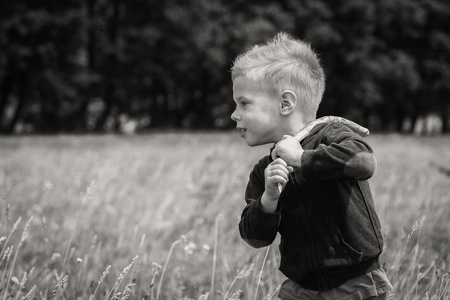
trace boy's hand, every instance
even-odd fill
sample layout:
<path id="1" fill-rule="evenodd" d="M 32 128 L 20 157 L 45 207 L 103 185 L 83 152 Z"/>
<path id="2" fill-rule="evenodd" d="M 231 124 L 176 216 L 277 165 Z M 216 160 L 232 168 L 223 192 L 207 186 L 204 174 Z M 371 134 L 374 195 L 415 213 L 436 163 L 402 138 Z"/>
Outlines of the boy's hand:
<path id="1" fill-rule="evenodd" d="M 271 155 L 274 160 L 279 157 L 289 166 L 296 167 L 300 167 L 301 163 L 301 158 L 304 151 L 297 137 L 290 136 L 285 134 L 280 142 L 277 143 L 272 151 Z"/>
<path id="2" fill-rule="evenodd" d="M 265 191 L 262 197 L 261 201 L 265 211 L 273 213 L 276 209 L 279 197 L 281 192 L 278 188 L 278 184 L 280 184 L 284 187 L 289 179 L 289 173 L 293 171 L 293 168 L 287 165 L 287 163 L 282 158 L 276 158 L 272 163 L 268 165 L 264 172 L 265 180 Z"/>

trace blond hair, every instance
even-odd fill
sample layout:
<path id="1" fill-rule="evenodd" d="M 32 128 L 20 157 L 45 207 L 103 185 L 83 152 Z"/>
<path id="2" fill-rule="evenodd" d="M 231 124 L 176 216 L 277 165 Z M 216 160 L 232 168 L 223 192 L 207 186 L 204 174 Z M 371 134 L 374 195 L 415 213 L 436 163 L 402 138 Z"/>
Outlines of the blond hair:
<path id="1" fill-rule="evenodd" d="M 311 48 L 310 44 L 293 38 L 285 33 L 278 33 L 273 39 L 262 45 L 256 45 L 248 51 L 237 56 L 231 69 L 233 82 L 238 76 L 245 76 L 253 80 L 263 81 L 276 95 L 280 95 L 283 91 L 288 90 L 292 91 L 296 94 L 299 101 L 299 106 L 303 114 L 308 118 L 315 118 L 320 103 L 325 89 L 325 76 L 318 57 L 316 53 Z"/>

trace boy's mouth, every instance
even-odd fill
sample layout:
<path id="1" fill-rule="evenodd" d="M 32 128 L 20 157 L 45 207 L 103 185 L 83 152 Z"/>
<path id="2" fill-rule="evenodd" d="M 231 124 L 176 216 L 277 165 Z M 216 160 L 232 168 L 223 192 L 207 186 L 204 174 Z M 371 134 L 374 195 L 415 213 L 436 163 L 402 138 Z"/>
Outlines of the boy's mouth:
<path id="1" fill-rule="evenodd" d="M 243 137 L 244 136 L 246 131 L 248 130 L 244 128 L 237 127 L 237 128 L 240 132 L 241 137 Z"/>

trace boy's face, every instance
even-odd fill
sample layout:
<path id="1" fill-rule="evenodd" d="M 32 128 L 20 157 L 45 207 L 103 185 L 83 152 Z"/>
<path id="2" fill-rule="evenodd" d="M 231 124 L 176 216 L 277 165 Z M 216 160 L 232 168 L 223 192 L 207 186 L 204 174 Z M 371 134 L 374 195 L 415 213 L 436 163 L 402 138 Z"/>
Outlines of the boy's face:
<path id="1" fill-rule="evenodd" d="M 280 111 L 281 102 L 276 98 L 262 82 L 250 79 L 245 76 L 240 76 L 234 79 L 233 86 L 233 99 L 236 104 L 236 108 L 230 118 L 237 123 L 237 129 L 241 131 L 241 137 L 245 139 L 246 143 L 250 146 L 254 146 L 277 142 L 281 137 L 279 133 Z"/>

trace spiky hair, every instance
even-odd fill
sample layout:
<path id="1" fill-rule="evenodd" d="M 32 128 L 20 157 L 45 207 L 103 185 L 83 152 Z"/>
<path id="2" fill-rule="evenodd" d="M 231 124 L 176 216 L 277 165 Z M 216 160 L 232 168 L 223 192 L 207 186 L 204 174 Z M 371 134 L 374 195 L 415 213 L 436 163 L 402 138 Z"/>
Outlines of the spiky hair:
<path id="1" fill-rule="evenodd" d="M 275 94 L 279 95 L 286 90 L 291 90 L 296 94 L 299 100 L 299 106 L 305 116 L 309 118 L 315 117 L 325 89 L 325 77 L 324 72 L 317 54 L 313 51 L 309 43 L 293 38 L 286 33 L 280 32 L 273 39 L 264 44 L 256 45 L 248 51 L 237 56 L 231 69 L 233 82 L 238 76 L 245 76 L 254 80 L 263 81 Z"/>

